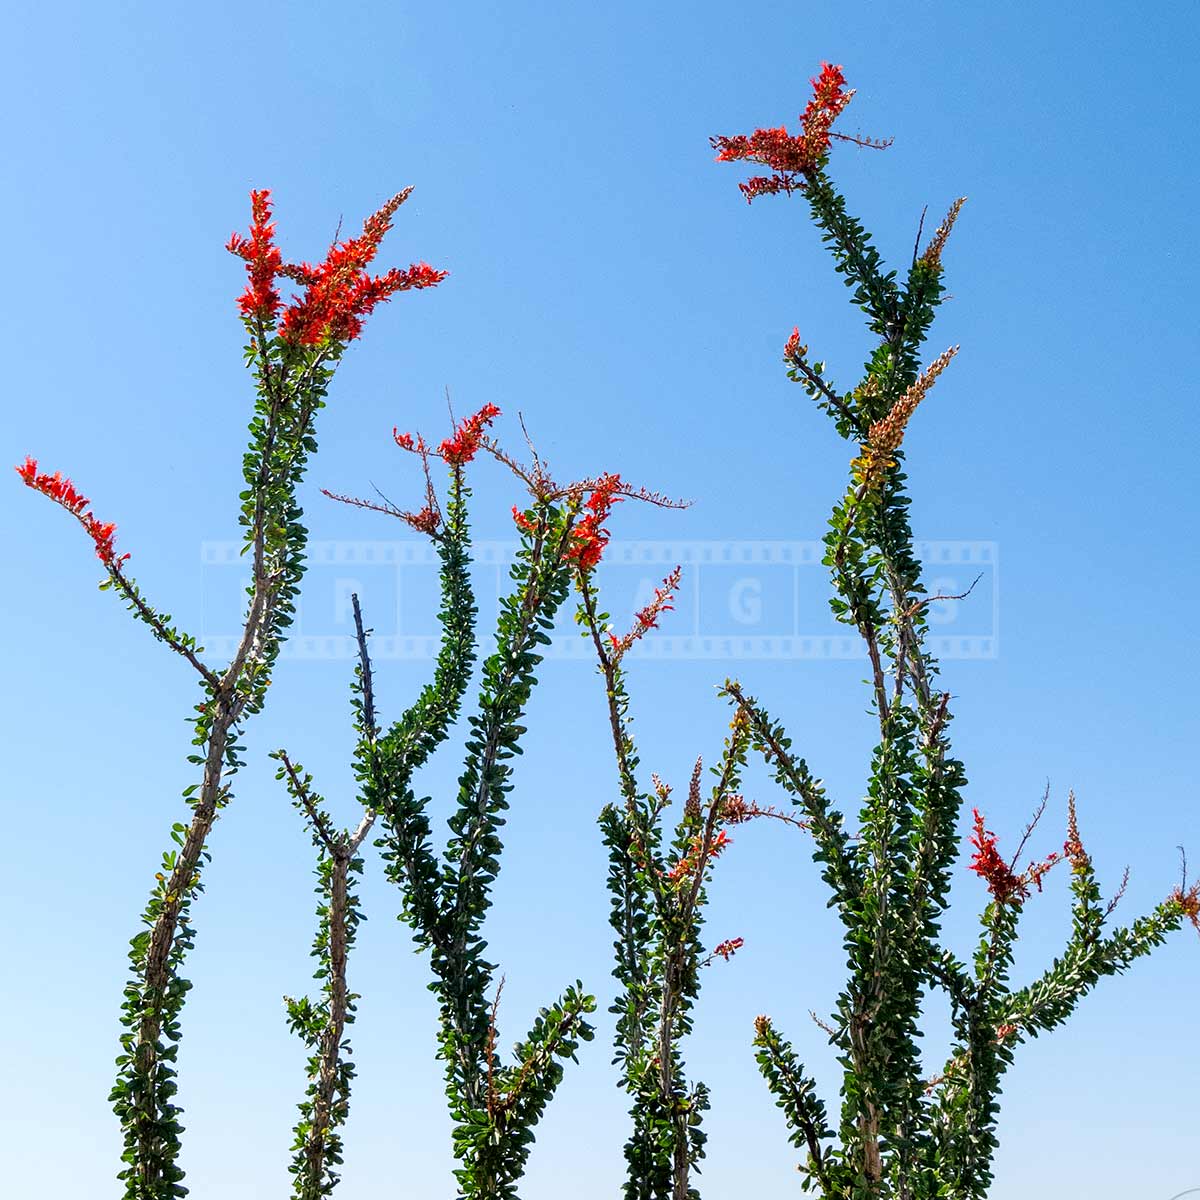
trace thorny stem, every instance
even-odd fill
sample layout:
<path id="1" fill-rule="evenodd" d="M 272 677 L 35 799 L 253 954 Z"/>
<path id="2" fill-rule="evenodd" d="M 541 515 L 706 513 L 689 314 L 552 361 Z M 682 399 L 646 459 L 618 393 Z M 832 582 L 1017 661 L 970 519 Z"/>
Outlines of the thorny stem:
<path id="1" fill-rule="evenodd" d="M 200 859 L 223 797 L 222 774 L 229 732 L 235 718 L 227 698 L 217 699 L 213 725 L 209 738 L 200 793 L 187 834 L 166 888 L 166 893 L 153 928 L 145 960 L 142 1016 L 138 1026 L 134 1055 L 137 1071 L 144 1082 L 137 1108 L 139 1114 L 134 1133 L 138 1149 L 137 1162 L 138 1179 L 146 1197 L 152 1197 L 160 1180 L 157 1125 L 158 1117 L 156 1077 L 162 1024 L 162 1003 L 170 975 L 170 959 L 182 908 L 197 882 Z"/>
<path id="2" fill-rule="evenodd" d="M 589 632 L 595 648 L 604 678 L 610 727 L 622 790 L 629 806 L 635 803 L 637 792 L 637 783 L 629 762 L 627 740 L 623 731 L 617 693 L 616 663 L 605 648 L 599 627 L 595 596 L 587 573 L 579 572 L 578 585 L 588 623 Z"/>
<path id="3" fill-rule="evenodd" d="M 459 861 L 459 886 L 454 917 L 459 930 L 454 943 L 455 959 L 463 956 L 469 925 L 464 918 L 468 889 L 463 885 L 470 882 L 475 872 L 476 846 L 484 831 L 482 818 L 486 805 L 486 798 L 500 745 L 501 727 L 493 722 L 479 760 L 479 780 L 474 797 L 473 812 L 479 815 L 463 839 Z M 544 568 L 545 530 L 539 526 L 531 556 L 531 585 L 524 596 L 521 623 L 510 644 L 507 661 L 499 676 L 496 691 L 505 692 L 517 677 L 521 657 L 529 643 L 530 635 L 544 598 L 543 592 L 536 586 Z M 556 562 L 561 559 L 562 553 L 569 544 L 571 525 L 569 520 L 564 527 L 557 549 Z"/>
<path id="4" fill-rule="evenodd" d="M 312 1104 L 312 1116 L 305 1149 L 306 1170 L 305 1200 L 310 1196 L 316 1200 L 324 1176 L 328 1132 L 330 1128 L 338 1084 L 341 1043 L 345 1025 L 348 993 L 346 975 L 347 949 L 348 869 L 352 857 L 346 842 L 333 853 L 329 894 L 329 1014 L 319 1042 L 319 1069 Z"/>
<path id="5" fill-rule="evenodd" d="M 209 717 L 202 782 L 189 825 L 154 920 L 141 972 L 141 1012 L 132 1053 L 133 1072 L 140 1081 L 132 1107 L 136 1115 L 128 1132 L 136 1146 L 135 1167 L 136 1190 L 130 1192 L 140 1200 L 157 1200 L 165 1181 L 160 1124 L 168 1116 L 159 1099 L 160 1046 L 163 1029 L 165 991 L 172 976 L 172 961 L 182 914 L 199 885 L 200 865 L 216 818 L 228 795 L 223 779 L 232 733 L 249 700 L 240 689 L 248 661 L 262 652 L 264 630 L 270 627 L 283 573 L 264 571 L 267 514 L 264 497 L 284 399 L 282 380 L 273 380 L 261 322 L 258 327 L 260 373 L 271 405 L 258 452 L 261 457 L 251 533 L 253 548 L 253 590 L 242 635 L 233 658 L 221 676 L 196 663 L 212 694 L 203 709 Z M 177 651 L 194 660 L 150 614 L 118 571 L 112 571 L 123 593 L 133 601 L 141 616 Z M 302 404 L 297 441 L 304 442 L 316 404 Z M 285 474 L 294 465 L 294 454 L 283 467 Z"/>
<path id="6" fill-rule="evenodd" d="M 201 676 L 210 689 L 215 692 L 220 688 L 220 679 L 198 656 L 190 647 L 178 637 L 142 598 L 136 587 L 126 578 L 118 561 L 114 559 L 107 567 L 120 593 L 136 610 L 141 619 L 154 630 L 159 639 L 187 660 Z"/>
<path id="7" fill-rule="evenodd" d="M 306 813 L 314 836 L 330 860 L 327 888 L 328 956 L 326 961 L 328 1009 L 316 1046 L 317 1069 L 312 1091 L 310 1116 L 301 1155 L 304 1164 L 298 1192 L 304 1200 L 318 1200 L 323 1193 L 339 1092 L 344 1086 L 342 1064 L 343 1039 L 349 1014 L 350 997 L 346 978 L 351 914 L 349 875 L 359 851 L 376 820 L 376 810 L 368 808 L 355 830 L 335 832 L 307 785 L 285 751 L 276 754 L 283 765 L 291 793 Z M 378 733 L 375 718 L 371 666 L 358 596 L 354 593 L 352 600 L 359 656 L 363 735 L 373 752 Z"/>
<path id="8" fill-rule="evenodd" d="M 691 1100 L 680 1093 L 675 1075 L 677 1029 L 684 1001 L 688 957 L 694 952 L 694 921 L 717 828 L 739 761 L 738 733 L 731 741 L 698 838 L 695 868 L 684 889 L 664 883 L 658 864 L 645 841 L 666 803 L 663 791 L 646 812 L 642 810 L 632 756 L 633 749 L 623 713 L 625 693 L 618 666 L 619 656 L 607 649 L 600 626 L 596 595 L 589 573 L 582 570 L 575 575 L 585 621 L 604 680 L 610 729 L 626 813 L 626 836 L 644 860 L 644 875 L 661 930 L 662 953 L 657 1027 L 654 1036 L 658 1100 L 671 1126 L 670 1178 L 671 1200 L 687 1200 L 692 1193 L 690 1182 L 692 1151 L 689 1135 Z M 621 951 L 629 981 L 643 972 L 635 947 L 633 905 L 623 903 Z M 627 1056 L 640 1048 L 632 1039 L 643 1037 L 641 1020 L 646 998 L 644 991 L 637 1004 L 625 1051 Z M 698 763 L 692 786 L 697 786 L 700 768 Z"/>
<path id="9" fill-rule="evenodd" d="M 819 391 L 833 408 L 855 429 L 861 433 L 863 429 L 862 421 L 856 413 L 847 405 L 845 401 L 807 361 L 803 354 L 788 355 L 788 361 L 802 373 L 809 385 Z"/>

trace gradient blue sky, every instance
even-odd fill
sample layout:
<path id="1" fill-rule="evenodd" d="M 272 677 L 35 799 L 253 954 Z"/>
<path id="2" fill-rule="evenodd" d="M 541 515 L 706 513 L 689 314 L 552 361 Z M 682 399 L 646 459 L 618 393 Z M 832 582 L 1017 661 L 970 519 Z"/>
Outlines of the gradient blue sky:
<path id="1" fill-rule="evenodd" d="M 817 538 L 846 469 L 846 450 L 777 361 L 794 323 L 838 380 L 850 380 L 868 344 L 798 200 L 740 201 L 737 169 L 713 165 L 707 137 L 795 119 L 821 58 L 843 63 L 858 94 L 842 128 L 896 137 L 886 154 L 837 149 L 835 175 L 893 263 L 910 253 L 918 213 L 971 197 L 946 258 L 951 293 L 930 345 L 964 347 L 914 424 L 909 444 L 919 536 L 996 542 L 1004 570 L 954 618 L 1001 627 L 997 657 L 946 663 L 973 802 L 1013 836 L 1050 779 L 1046 847 L 1058 840 L 1067 787 L 1077 789 L 1084 832 L 1107 880 L 1132 867 L 1126 914 L 1151 906 L 1177 880 L 1177 844 L 1200 850 L 1193 763 L 1197 741 L 1195 363 L 1196 11 L 1191 3 L 1108 3 L 530 4 L 29 4 L 11 13 L 4 81 L 11 180 L 0 201 L 9 243 L 4 453 L 69 470 L 119 531 L 138 581 L 187 628 L 214 630 L 232 611 L 226 577 L 201 562 L 202 543 L 232 537 L 249 392 L 233 300 L 241 274 L 221 244 L 247 221 L 247 190 L 272 186 L 285 254 L 310 257 L 401 185 L 417 185 L 384 252 L 388 263 L 424 258 L 454 272 L 442 288 L 382 308 L 338 375 L 306 496 L 314 538 L 383 540 L 402 531 L 319 498 L 317 485 L 416 495 L 413 465 L 389 444 L 392 424 L 442 431 L 446 385 L 461 411 L 492 401 L 527 423 L 564 476 L 609 469 L 698 502 L 685 513 L 620 510 L 617 534 L 646 540 Z M 10 682 L 0 701 L 6 768 L 2 879 L 9 1194 L 49 1200 L 116 1197 L 117 1132 L 107 1106 L 124 952 L 184 785 L 190 674 L 94 586 L 100 569 L 76 527 L 12 478 L 0 494 L 9 583 L 0 599 Z M 310 850 L 263 756 L 282 743 L 304 760 L 350 822 L 348 662 L 286 659 L 268 713 L 249 728 L 250 763 L 214 839 L 181 1056 L 192 1194 L 238 1200 L 284 1194 L 289 1128 L 303 1084 L 303 1052 L 285 1030 L 279 995 L 305 987 L 311 931 Z M 1023 1048 L 1008 1082 L 994 1195 L 1165 1199 L 1200 1182 L 1195 1152 L 1199 945 L 1191 932 L 1089 999 L 1066 1031 Z M 690 1067 L 715 1090 L 703 1191 L 710 1200 L 797 1194 L 794 1156 L 748 1050 L 753 1015 L 770 1011 L 834 1096 L 833 1057 L 806 1012 L 829 1010 L 841 975 L 838 935 L 805 847 L 771 829 L 749 829 L 722 863 L 711 910 L 711 938 L 745 935 L 745 951 L 707 977 Z M 595 814 L 613 790 L 597 681 L 582 662 L 547 663 L 518 784 L 490 937 L 508 979 L 500 1022 L 506 1041 L 576 975 L 607 996 L 609 942 Z M 372 869 L 353 983 L 363 992 L 343 1200 L 390 1195 L 448 1196 L 450 1162 L 425 969 L 394 918 L 397 897 Z M 855 807 L 871 737 L 857 662 L 695 660 L 644 661 L 632 678 L 644 762 L 682 786 L 696 753 L 714 754 L 727 716 L 712 687 L 733 670 L 784 719 L 835 797 Z M 611 1199 L 620 1183 L 625 1101 L 610 1086 L 607 1016 L 543 1122 L 523 1195 Z M 1066 936 L 1062 879 L 1029 912 L 1019 974 L 1038 972 Z M 479 537 L 508 537 L 512 482 L 486 464 L 476 475 Z M 425 675 L 423 662 L 380 662 L 380 703 L 394 713 Z M 335 633 L 337 572 L 315 570 L 305 622 Z M 963 873 L 947 937 L 968 947 L 981 889 Z M 804 627 L 827 629 L 821 577 L 808 573 Z M 427 774 L 441 809 L 458 760 L 449 750 Z M 357 582 L 380 610 L 396 601 L 386 575 Z M 404 619 L 421 624 L 418 585 Z"/>

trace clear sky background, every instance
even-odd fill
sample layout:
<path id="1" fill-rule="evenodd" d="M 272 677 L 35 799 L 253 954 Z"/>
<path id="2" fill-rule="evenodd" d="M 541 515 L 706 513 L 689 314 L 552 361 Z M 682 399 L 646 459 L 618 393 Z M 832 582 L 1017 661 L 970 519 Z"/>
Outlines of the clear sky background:
<path id="1" fill-rule="evenodd" d="M 624 507 L 614 522 L 619 537 L 676 541 L 817 538 L 846 473 L 847 450 L 778 362 L 793 324 L 847 387 L 869 344 L 798 198 L 741 202 L 738 168 L 714 165 L 707 137 L 795 119 L 822 58 L 841 63 L 859 93 L 840 127 L 896 139 L 886 154 L 836 147 L 833 173 L 893 264 L 908 261 L 920 209 L 971 197 L 946 256 L 950 292 L 928 348 L 964 347 L 915 420 L 908 440 L 918 536 L 996 543 L 1001 564 L 949 621 L 1001 632 L 996 656 L 945 663 L 973 803 L 1011 840 L 1051 781 L 1042 849 L 1059 843 L 1067 788 L 1077 789 L 1084 834 L 1110 887 L 1131 867 L 1126 916 L 1151 907 L 1178 880 L 1178 844 L 1200 856 L 1197 792 L 1195 241 L 1198 19 L 1192 3 L 836 3 L 169 5 L 26 4 L 10 14 L 4 81 L 9 182 L 0 199 L 8 243 L 3 453 L 70 471 L 118 533 L 146 593 L 190 630 L 222 631 L 238 617 L 228 575 L 202 562 L 202 544 L 232 538 L 250 390 L 233 300 L 243 273 L 221 245 L 248 222 L 248 189 L 273 187 L 284 254 L 311 258 L 401 185 L 417 186 L 382 254 L 387 265 L 425 259 L 453 273 L 437 291 L 402 297 L 379 311 L 337 375 L 305 501 L 316 540 L 403 538 L 404 530 L 321 499 L 317 486 L 417 497 L 415 464 L 390 444 L 392 425 L 443 433 L 447 385 L 460 412 L 499 403 L 511 439 L 518 409 L 563 476 L 609 470 L 698 502 L 683 514 Z M 0 493 L 5 554 L 2 861 L 7 1194 L 50 1200 L 114 1198 L 118 1134 L 107 1105 L 125 951 L 185 786 L 190 672 L 95 587 L 101 569 L 74 523 L 11 477 Z M 305 988 L 312 926 L 311 851 L 264 755 L 286 744 L 353 822 L 346 661 L 285 659 L 267 713 L 248 727 L 250 762 L 213 840 L 181 1056 L 188 1179 L 195 1196 L 240 1200 L 286 1194 L 289 1130 L 303 1087 L 303 1049 L 285 1030 L 280 995 Z M 1007 1085 L 994 1197 L 1162 1198 L 1199 1185 L 1196 1006 L 1200 945 L 1189 930 L 1124 979 L 1106 981 L 1065 1030 L 1022 1048 Z M 757 827 L 738 833 L 711 892 L 710 939 L 744 935 L 745 951 L 707 975 L 689 1067 L 714 1088 L 702 1192 L 710 1200 L 798 1194 L 795 1155 L 749 1052 L 753 1016 L 769 1011 L 836 1097 L 833 1057 L 807 1011 L 828 1012 L 842 977 L 838 930 L 802 839 Z M 598 808 L 615 793 L 598 681 L 583 661 L 559 660 L 542 670 L 489 933 L 507 979 L 500 1033 L 510 1043 L 569 979 L 611 995 Z M 450 1195 L 448 1140 L 427 978 L 372 854 L 352 982 L 363 993 L 343 1198 Z M 857 808 L 871 740 L 858 662 L 663 658 L 636 665 L 631 680 L 644 762 L 683 788 L 695 754 L 715 755 L 728 715 L 712 688 L 733 671 L 780 716 L 843 806 Z M 607 1015 L 543 1121 L 522 1195 L 610 1200 L 621 1182 L 625 1100 L 611 1085 Z M 428 572 L 407 587 L 399 619 L 394 575 L 315 567 L 301 629 L 345 634 L 335 598 L 350 577 L 380 632 L 429 631 Z M 1067 937 L 1065 879 L 1055 878 L 1027 914 L 1017 977 L 1038 973 Z M 473 518 L 479 538 L 510 537 L 513 481 L 481 463 Z M 426 662 L 379 662 L 382 711 L 395 714 L 428 672 Z M 966 951 L 983 888 L 960 867 L 947 939 Z M 709 628 L 743 631 L 727 601 L 739 574 L 707 576 Z M 802 628 L 829 630 L 821 571 L 801 574 Z M 426 776 L 443 814 L 459 754 L 449 746 Z M 608 575 L 618 611 L 657 570 Z"/>

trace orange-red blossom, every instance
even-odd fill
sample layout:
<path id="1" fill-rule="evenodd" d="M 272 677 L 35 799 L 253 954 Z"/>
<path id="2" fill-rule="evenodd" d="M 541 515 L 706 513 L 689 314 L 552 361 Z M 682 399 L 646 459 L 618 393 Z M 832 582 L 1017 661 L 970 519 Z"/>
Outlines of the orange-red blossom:
<path id="1" fill-rule="evenodd" d="M 670 883 L 678 884 L 695 876 L 708 862 L 718 857 L 731 841 L 723 828 L 705 845 L 706 838 L 703 834 L 697 834 L 691 839 L 687 852 L 664 876 Z"/>
<path id="2" fill-rule="evenodd" d="M 768 176 L 756 176 L 738 185 L 748 202 L 760 195 L 804 189 L 807 176 L 817 169 L 829 150 L 832 124 L 849 103 L 854 91 L 846 89 L 842 67 L 823 62 L 820 74 L 812 80 L 813 95 L 800 118 L 800 132 L 790 136 L 785 126 L 756 130 L 751 135 L 719 136 L 710 140 L 720 162 L 745 161 L 766 165 L 773 173 Z"/>
<path id="3" fill-rule="evenodd" d="M 1022 872 L 1017 872 L 1014 864 L 1007 863 L 999 853 L 996 835 L 985 828 L 984 818 L 976 808 L 973 812 L 974 829 L 970 841 L 975 850 L 968 867 L 984 879 L 991 894 L 998 903 L 1022 902 L 1029 897 L 1031 884 L 1041 891 L 1043 876 L 1065 856 L 1056 851 L 1042 861 L 1033 863 Z"/>
<path id="4" fill-rule="evenodd" d="M 107 567 L 117 568 L 129 558 L 130 554 L 116 555 L 114 543 L 116 524 L 99 521 L 89 509 L 90 501 L 78 491 L 73 482 L 59 472 L 39 474 L 37 460 L 28 455 L 24 462 L 15 468 L 25 484 L 47 496 L 77 518 L 93 541 L 97 556 Z"/>
<path id="5" fill-rule="evenodd" d="M 275 242 L 269 189 L 251 192 L 252 220 L 249 236 L 232 233 L 226 248 L 246 262 L 249 283 L 237 302 L 243 316 L 273 327 L 279 320 L 279 338 L 296 345 L 317 345 L 328 339 L 347 343 L 360 335 L 364 319 L 377 305 L 399 291 L 433 287 L 448 275 L 420 261 L 403 270 L 396 268 L 374 277 L 365 270 L 373 261 L 395 213 L 410 191 L 400 191 L 364 222 L 361 235 L 333 245 L 320 265 L 285 263 Z M 278 278 L 288 278 L 306 289 L 285 308 L 277 287 Z"/>

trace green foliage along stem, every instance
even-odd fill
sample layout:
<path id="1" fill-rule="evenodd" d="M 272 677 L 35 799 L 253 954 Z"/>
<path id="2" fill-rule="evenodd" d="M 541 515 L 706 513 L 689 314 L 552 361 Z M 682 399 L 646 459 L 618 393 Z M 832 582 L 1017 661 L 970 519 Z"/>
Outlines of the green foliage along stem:
<path id="1" fill-rule="evenodd" d="M 202 770 L 202 780 L 183 790 L 192 818 L 172 826 L 174 848 L 165 855 L 138 934 L 131 940 L 130 971 L 122 1007 L 122 1054 L 117 1058 L 118 1075 L 110 1098 L 124 1130 L 125 1200 L 156 1200 L 186 1194 L 178 1161 L 182 1128 L 175 1076 L 182 1005 L 191 984 L 179 974 L 182 962 L 195 941 L 190 909 L 203 888 L 202 875 L 211 828 L 230 798 L 230 778 L 242 764 L 238 735 L 244 718 L 261 710 L 281 643 L 293 618 L 307 537 L 296 493 L 315 445 L 312 429 L 343 347 L 335 344 L 312 348 L 288 347 L 271 338 L 259 319 L 247 318 L 252 337 L 246 357 L 256 368 L 258 391 L 244 466 L 241 521 L 252 566 L 246 621 L 233 659 L 215 683 L 205 678 L 188 761 Z"/>
<path id="2" fill-rule="evenodd" d="M 280 751 L 275 755 L 282 763 L 277 777 L 285 780 L 296 808 L 302 813 L 318 852 L 318 928 L 311 955 L 319 961 L 313 977 L 322 983 L 321 999 L 284 997 L 289 1026 L 311 1051 L 307 1064 L 309 1082 L 294 1132 L 292 1171 L 295 1200 L 316 1200 L 331 1193 L 340 1178 L 334 1169 L 343 1162 L 340 1129 L 348 1118 L 350 1088 L 355 1072 L 344 1030 L 354 1021 L 358 996 L 347 987 L 347 961 L 360 922 L 364 919 L 352 880 L 363 871 L 358 851 L 376 816 L 369 811 L 355 831 L 336 829 L 320 796 L 311 789 L 312 778 Z"/>
<path id="3" fill-rule="evenodd" d="M 212 826 L 230 798 L 230 779 L 241 764 L 239 738 L 244 720 L 262 709 L 278 652 L 294 616 L 308 538 L 297 493 L 315 448 L 315 421 L 344 348 L 361 333 L 366 315 L 397 291 L 436 286 L 446 275 L 422 263 L 374 277 L 366 273 L 409 190 L 396 194 L 366 221 L 361 235 L 333 245 L 320 266 L 285 263 L 275 242 L 269 191 L 252 192 L 252 225 L 248 236 L 233 234 L 226 248 L 245 262 L 249 282 L 238 303 L 249 339 L 244 353 L 255 378 L 256 396 L 243 468 L 240 520 L 251 570 L 245 623 L 230 663 L 218 673 L 202 660 L 203 647 L 152 606 L 123 566 L 130 556 L 114 551 L 115 526 L 96 519 L 86 498 L 61 473 L 40 473 L 32 456 L 16 469 L 24 482 L 65 508 L 83 525 L 108 573 L 102 587 L 115 590 L 158 640 L 187 661 L 199 675 L 202 695 L 192 718 L 194 752 L 187 759 L 202 775 L 182 792 L 191 816 L 171 826 L 172 848 L 164 856 L 138 932 L 130 942 L 130 974 L 123 993 L 121 1049 L 111 1100 L 123 1131 L 122 1171 L 125 1200 L 165 1200 L 186 1194 L 180 1162 L 181 1110 L 174 1100 L 181 1010 L 190 984 L 179 972 L 195 939 L 190 910 L 202 884 Z M 301 293 L 286 305 L 277 289 L 282 278 L 297 284 Z"/>
<path id="4" fill-rule="evenodd" d="M 476 608 L 469 575 L 470 557 L 463 464 L 474 456 L 484 422 L 482 416 L 463 422 L 455 438 L 442 443 L 437 454 L 451 464 L 449 497 L 443 521 L 430 486 L 430 506 L 420 514 L 395 513 L 434 538 L 441 561 L 441 642 L 433 679 L 410 708 L 370 746 L 361 742 L 355 764 L 364 806 L 380 815 L 384 834 L 379 841 L 388 877 L 402 890 L 402 919 L 411 926 L 417 946 L 429 955 L 439 1010 L 438 1054 L 444 1065 L 460 1196 L 471 1199 L 515 1197 L 540 1118 L 563 1076 L 563 1064 L 593 1032 L 586 1018 L 596 1003 L 576 982 L 540 1014 L 508 1062 L 498 1053 L 496 1023 L 501 991 L 482 931 L 502 853 L 500 835 L 512 785 L 512 759 L 521 752 L 524 715 L 555 617 L 569 590 L 569 557 L 577 548 L 574 526 L 585 491 L 539 493 L 521 519 L 522 541 L 510 573 L 511 590 L 500 602 L 495 651 L 484 661 L 478 705 L 468 718 L 466 753 L 444 853 L 435 853 L 428 810 L 431 800 L 414 792 L 413 774 L 446 739 L 460 712 L 475 658 Z M 401 437 L 400 445 L 432 457 L 425 444 Z"/>
<path id="5" fill-rule="evenodd" d="M 804 1158 L 804 1186 L 828 1199 L 984 1200 L 991 1184 L 1001 1083 L 1023 1040 L 1061 1025 L 1100 978 L 1125 970 L 1200 909 L 1196 885 L 1183 884 L 1147 915 L 1111 930 L 1090 860 L 1079 838 L 1072 798 L 1065 847 L 1044 860 L 1018 866 L 1025 842 L 1007 862 L 977 813 L 971 867 L 988 885 L 990 896 L 974 961 L 966 965 L 941 945 L 941 925 L 959 846 L 964 768 L 950 750 L 950 694 L 939 684 L 938 665 L 926 645 L 925 610 L 929 602 L 910 530 L 901 445 L 910 419 L 955 350 L 946 351 L 922 372 L 920 353 L 942 295 L 942 253 L 963 201 L 957 201 L 922 252 L 915 252 L 904 283 L 891 273 L 827 175 L 830 124 L 849 99 L 839 68 L 825 66 L 795 138 L 779 130 L 713 140 L 721 159 L 763 162 L 777 173 L 741 185 L 748 199 L 773 192 L 800 192 L 876 342 L 859 385 L 847 392 L 837 389 L 794 332 L 784 351 L 789 373 L 832 418 L 841 437 L 858 444 L 848 484 L 830 519 L 824 558 L 834 584 L 833 612 L 863 638 L 878 739 L 854 838 L 780 724 L 734 680 L 724 691 L 748 723 L 751 740 L 808 822 L 821 872 L 843 927 L 848 976 L 828 1029 L 842 1069 L 841 1110 L 830 1114 L 806 1069 L 767 1016 L 756 1023 L 757 1062 Z M 1019 917 L 1043 874 L 1061 860 L 1071 864 L 1074 922 L 1066 948 L 1040 978 L 1020 988 L 1009 983 Z M 954 1044 L 949 1060 L 931 1081 L 922 1066 L 918 1028 L 931 989 L 949 996 Z"/>
<path id="6" fill-rule="evenodd" d="M 302 814 L 318 853 L 318 928 L 311 955 L 319 961 L 314 977 L 322 982 L 321 1000 L 284 998 L 290 1027 L 311 1051 L 308 1061 L 308 1086 L 294 1133 L 292 1171 L 294 1200 L 316 1200 L 331 1193 L 341 1177 L 334 1171 L 343 1161 L 340 1129 L 348 1118 L 350 1088 L 355 1072 L 344 1030 L 355 1018 L 357 994 L 348 991 L 347 962 L 363 914 L 351 881 L 363 871 L 358 852 L 378 815 L 369 807 L 355 830 L 337 830 L 320 797 L 312 788 L 312 779 L 281 750 L 272 755 L 281 763 L 277 777 L 285 782 L 295 807 Z M 374 709 L 372 668 L 357 594 L 352 596 L 359 655 L 352 692 L 356 728 L 363 753 L 374 755 L 378 740 Z"/>
<path id="7" fill-rule="evenodd" d="M 700 1195 L 694 1181 L 707 1139 L 701 1123 L 710 1101 L 706 1084 L 687 1082 L 681 1043 L 693 1029 L 693 1011 L 701 988 L 701 970 L 719 957 L 727 960 L 742 944 L 741 937 L 723 941 L 706 956 L 701 938 L 707 885 L 715 862 L 729 840 L 726 827 L 759 816 L 787 817 L 748 804 L 739 793 L 740 777 L 750 745 L 750 729 L 744 714 L 736 713 L 707 798 L 702 797 L 702 763 L 697 760 L 672 841 L 664 845 L 664 827 L 671 789 L 653 774 L 649 791 L 638 780 L 639 760 L 632 732 L 622 658 L 670 606 L 681 573 L 677 567 L 638 616 L 632 631 L 620 639 L 607 631 L 609 614 L 600 611 L 594 577 L 586 570 L 576 572 L 580 601 L 576 619 L 594 644 L 605 689 L 622 802 L 604 806 L 599 821 L 609 858 L 610 922 L 616 935 L 613 973 L 620 989 L 610 1010 L 616 1018 L 614 1065 L 620 1067 L 620 1084 L 630 1097 L 632 1129 L 624 1150 L 627 1170 L 623 1193 L 626 1200 L 694 1200 Z"/>

